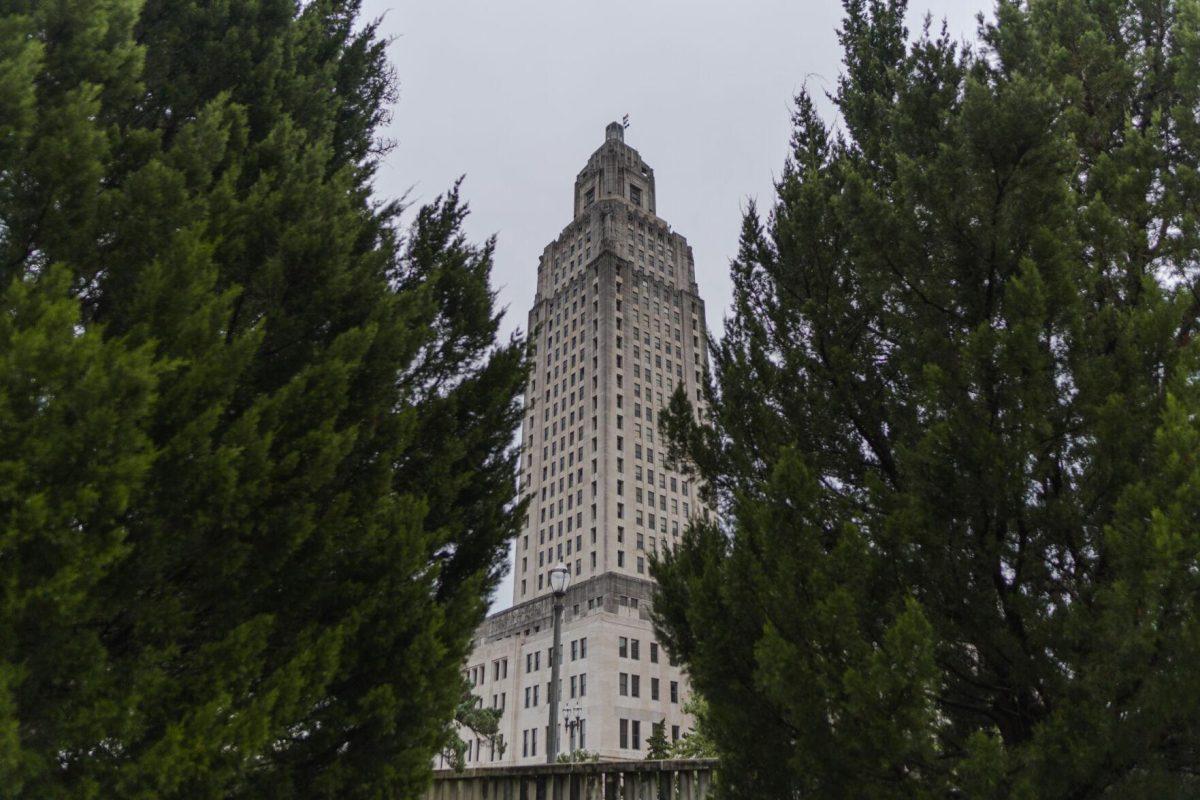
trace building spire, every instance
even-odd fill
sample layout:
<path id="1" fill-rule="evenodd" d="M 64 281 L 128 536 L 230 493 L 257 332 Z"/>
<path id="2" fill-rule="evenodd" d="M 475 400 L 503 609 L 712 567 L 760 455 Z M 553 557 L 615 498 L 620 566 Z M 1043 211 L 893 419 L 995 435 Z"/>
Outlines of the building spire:
<path id="1" fill-rule="evenodd" d="M 614 121 L 608 124 L 606 128 L 606 141 L 624 141 L 624 126 L 619 122 Z"/>

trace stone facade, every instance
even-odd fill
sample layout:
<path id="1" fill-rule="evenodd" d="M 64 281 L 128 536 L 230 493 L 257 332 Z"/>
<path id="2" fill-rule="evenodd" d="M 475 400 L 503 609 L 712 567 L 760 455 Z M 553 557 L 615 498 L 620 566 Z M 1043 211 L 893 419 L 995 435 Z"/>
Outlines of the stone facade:
<path id="1" fill-rule="evenodd" d="M 668 738 L 686 733 L 691 722 L 681 708 L 687 693 L 685 677 L 656 642 L 650 618 L 649 557 L 660 548 L 674 547 L 689 519 L 706 514 L 694 485 L 670 463 L 658 429 L 658 416 L 679 386 L 698 404 L 706 354 L 704 306 L 697 293 L 692 252 L 686 241 L 656 215 L 655 174 L 624 140 L 624 127 L 614 122 L 574 183 L 574 218 L 539 259 L 537 292 L 527 327 L 536 346 L 522 426 L 521 493 L 530 500 L 528 516 L 516 546 L 513 607 L 489 618 L 479 631 L 466 672 L 483 704 L 505 709 L 501 727 L 507 747 L 503 756 L 472 742 L 471 765 L 537 763 L 545 760 L 552 618 L 549 570 L 561 561 L 572 573 L 564 613 L 560 753 L 581 747 L 607 758 L 635 758 L 644 751 L 653 726 L 661 723 Z"/>

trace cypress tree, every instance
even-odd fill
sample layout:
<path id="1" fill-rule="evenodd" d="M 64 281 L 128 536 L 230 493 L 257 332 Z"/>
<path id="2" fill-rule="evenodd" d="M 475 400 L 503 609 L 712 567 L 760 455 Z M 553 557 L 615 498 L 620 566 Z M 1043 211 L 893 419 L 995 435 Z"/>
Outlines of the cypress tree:
<path id="1" fill-rule="evenodd" d="M 522 342 L 497 342 L 499 316 L 489 284 L 493 243 L 473 244 L 461 232 L 467 209 L 455 186 L 400 227 L 401 204 L 374 199 L 371 182 L 388 145 L 378 137 L 396 86 L 375 24 L 359 22 L 357 0 L 235 0 L 69 0 L 0 4 L 0 557 L 0 781 L 8 795 L 38 797 L 405 797 L 421 791 L 436 752 L 449 743 L 468 640 L 499 577 L 522 508 L 512 502 L 516 461 L 511 446 L 525 366 Z"/>
<path id="2" fill-rule="evenodd" d="M 710 705 L 706 721 L 724 760 L 721 775 L 729 797 L 920 797 L 1133 798 L 1194 797 L 1200 744 L 1200 484 L 1196 326 L 1199 318 L 1200 8 L 1193 0 L 1002 0 L 972 48 L 930 28 L 910 42 L 899 0 L 848 0 L 841 33 L 845 70 L 832 97 L 840 124 L 826 124 L 806 93 L 797 98 L 793 144 L 768 217 L 749 211 L 733 268 L 734 307 L 715 355 L 709 424 L 698 423 L 680 396 L 667 422 L 676 455 L 689 457 L 723 512 L 723 524 L 696 525 L 654 570 L 662 588 L 654 608 L 664 637 Z"/>

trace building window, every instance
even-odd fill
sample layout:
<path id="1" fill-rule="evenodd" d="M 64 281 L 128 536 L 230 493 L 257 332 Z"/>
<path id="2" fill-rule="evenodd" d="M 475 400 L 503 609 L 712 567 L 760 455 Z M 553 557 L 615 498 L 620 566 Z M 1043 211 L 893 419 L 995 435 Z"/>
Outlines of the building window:
<path id="1" fill-rule="evenodd" d="M 619 720 L 619 745 L 620 749 L 628 749 L 628 720 L 623 718 Z"/>
<path id="2" fill-rule="evenodd" d="M 628 674 L 623 672 L 619 674 L 619 696 L 628 696 Z"/>
<path id="3" fill-rule="evenodd" d="M 651 663 L 658 663 L 658 646 L 656 642 L 650 642 L 650 659 Z"/>
<path id="4" fill-rule="evenodd" d="M 595 188 L 589 188 L 585 195 L 585 206 L 590 206 L 595 200 Z"/>
<path id="5" fill-rule="evenodd" d="M 579 697 L 586 697 L 586 673 L 579 674 Z"/>
<path id="6" fill-rule="evenodd" d="M 640 697 L 640 676 L 636 674 L 630 675 L 630 696 L 635 698 Z"/>
<path id="7" fill-rule="evenodd" d="M 625 637 L 619 637 L 618 642 L 618 647 L 619 657 L 628 657 L 628 639 Z"/>
<path id="8" fill-rule="evenodd" d="M 639 648 L 640 642 L 636 639 L 632 639 L 630 642 L 630 658 L 634 660 L 639 660 Z"/>
<path id="9" fill-rule="evenodd" d="M 679 740 L 680 730 L 678 725 L 672 725 L 671 730 L 672 742 L 676 742 Z"/>
<path id="10" fill-rule="evenodd" d="M 630 725 L 631 733 L 631 748 L 635 750 L 640 750 L 640 722 L 637 720 L 632 720 Z"/>
<path id="11" fill-rule="evenodd" d="M 670 681 L 670 703 L 678 703 L 678 681 Z"/>
<path id="12" fill-rule="evenodd" d="M 588 638 L 584 637 L 579 640 L 580 650 L 580 659 L 585 659 L 587 656 L 587 639 Z"/>
<path id="13" fill-rule="evenodd" d="M 537 754 L 537 729 L 535 728 L 530 730 L 531 737 L 530 735 L 531 742 L 530 755 L 535 757 Z"/>
<path id="14" fill-rule="evenodd" d="M 641 207 L 642 200 L 641 193 L 641 189 L 637 186 L 631 183 L 629 188 L 630 194 L 630 199 L 631 203 L 638 207 Z"/>
<path id="15" fill-rule="evenodd" d="M 659 700 L 659 679 L 653 676 L 650 680 L 650 684 L 651 700 L 655 701 Z"/>

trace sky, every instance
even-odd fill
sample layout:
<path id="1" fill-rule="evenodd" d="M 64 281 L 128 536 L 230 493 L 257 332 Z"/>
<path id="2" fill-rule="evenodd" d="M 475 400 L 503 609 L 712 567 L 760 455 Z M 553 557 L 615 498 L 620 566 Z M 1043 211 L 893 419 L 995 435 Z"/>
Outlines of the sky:
<path id="1" fill-rule="evenodd" d="M 384 135 L 396 143 L 377 177 L 376 192 L 387 199 L 406 195 L 415 206 L 432 200 L 463 175 L 462 193 L 472 209 L 465 230 L 475 242 L 497 236 L 493 283 L 506 314 L 502 334 L 524 329 L 535 292 L 537 257 L 571 219 L 574 177 L 604 139 L 605 124 L 630 115 L 625 139 L 656 172 L 657 213 L 692 245 L 699 291 L 706 304 L 709 328 L 719 335 L 730 300 L 729 263 L 736 251 L 742 213 L 751 199 L 767 210 L 788 149 L 792 100 L 803 87 L 817 97 L 834 90 L 842 62 L 836 34 L 843 13 L 838 0 L 371 0 L 364 0 L 363 17 L 382 18 L 380 33 L 393 40 L 388 51 L 399 82 L 399 97 Z M 991 12 L 991 0 L 910 0 L 907 25 L 914 36 L 927 13 L 959 40 L 973 40 L 979 11 Z M 512 580 L 505 580 L 493 598 L 493 612 L 511 605 Z M 831 105 L 819 103 L 827 121 L 834 121 Z"/>

